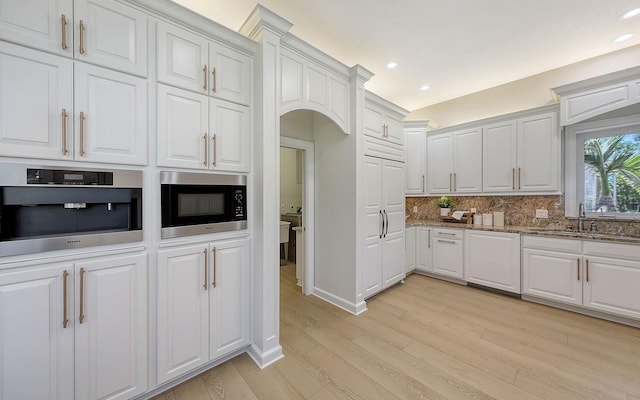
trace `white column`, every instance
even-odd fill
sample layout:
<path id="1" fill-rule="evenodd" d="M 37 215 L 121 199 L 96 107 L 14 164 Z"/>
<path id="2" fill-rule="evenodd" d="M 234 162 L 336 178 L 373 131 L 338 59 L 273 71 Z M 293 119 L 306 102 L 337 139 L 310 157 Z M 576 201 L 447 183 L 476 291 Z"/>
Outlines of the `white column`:
<path id="1" fill-rule="evenodd" d="M 254 124 L 253 157 L 251 195 L 252 203 L 250 219 L 253 224 L 252 259 L 252 344 L 249 354 L 261 369 L 283 357 L 282 349 L 279 343 L 279 208 L 279 170 L 280 120 L 280 39 L 293 25 L 262 6 L 258 5 L 241 28 L 239 32 L 258 43 L 254 67 Z"/>

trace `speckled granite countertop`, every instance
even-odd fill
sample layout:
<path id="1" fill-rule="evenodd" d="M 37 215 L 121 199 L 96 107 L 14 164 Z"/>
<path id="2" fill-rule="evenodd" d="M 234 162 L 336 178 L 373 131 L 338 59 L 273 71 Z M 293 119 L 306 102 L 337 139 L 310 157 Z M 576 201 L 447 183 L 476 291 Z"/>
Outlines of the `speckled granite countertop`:
<path id="1" fill-rule="evenodd" d="M 622 235 L 602 232 L 576 231 L 564 230 L 560 228 L 548 228 L 517 226 L 491 227 L 460 223 L 448 223 L 437 221 L 427 220 L 410 219 L 406 220 L 406 227 L 417 226 L 421 226 L 442 227 L 460 229 L 468 229 L 484 231 L 500 232 L 533 235 L 538 235 L 558 238 L 588 240 L 607 241 L 619 243 L 637 244 L 640 245 L 640 236 Z"/>

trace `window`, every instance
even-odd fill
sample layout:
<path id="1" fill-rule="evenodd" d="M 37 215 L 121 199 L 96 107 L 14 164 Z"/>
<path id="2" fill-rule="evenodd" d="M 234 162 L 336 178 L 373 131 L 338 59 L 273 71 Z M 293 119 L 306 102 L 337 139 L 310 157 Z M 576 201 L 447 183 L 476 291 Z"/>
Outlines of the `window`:
<path id="1" fill-rule="evenodd" d="M 567 127 L 566 148 L 566 202 L 567 216 L 577 216 L 577 204 L 582 203 L 588 216 L 609 216 L 619 218 L 640 218 L 640 119 L 636 117 L 601 121 Z"/>

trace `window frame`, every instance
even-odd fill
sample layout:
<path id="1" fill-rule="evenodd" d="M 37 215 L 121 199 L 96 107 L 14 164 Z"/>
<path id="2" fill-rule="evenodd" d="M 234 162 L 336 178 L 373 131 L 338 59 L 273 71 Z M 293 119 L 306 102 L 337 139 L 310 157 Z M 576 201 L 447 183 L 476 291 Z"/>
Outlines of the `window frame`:
<path id="1" fill-rule="evenodd" d="M 614 136 L 635 133 L 640 133 L 640 114 L 631 116 L 579 123 L 565 127 L 565 217 L 578 217 L 578 204 L 583 201 L 584 191 L 584 142 L 589 139 L 606 136 Z M 640 219 L 640 214 L 633 215 L 618 213 L 605 213 L 589 212 L 585 214 L 589 218 L 601 217 L 636 220 Z"/>

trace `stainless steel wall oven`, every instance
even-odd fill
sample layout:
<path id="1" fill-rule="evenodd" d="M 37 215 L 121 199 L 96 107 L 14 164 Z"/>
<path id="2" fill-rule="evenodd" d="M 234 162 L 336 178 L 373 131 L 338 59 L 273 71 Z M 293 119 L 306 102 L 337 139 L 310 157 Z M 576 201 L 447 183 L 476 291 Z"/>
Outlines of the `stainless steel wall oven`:
<path id="1" fill-rule="evenodd" d="M 240 175 L 227 175 L 204 173 L 161 172 L 161 238 L 167 238 L 246 229 L 247 225 L 246 196 L 246 176 Z"/>
<path id="2" fill-rule="evenodd" d="M 14 255 L 83 247 L 141 241 L 143 237 L 142 230 L 142 172 L 126 170 L 85 170 L 70 168 L 0 164 L 0 256 Z"/>

